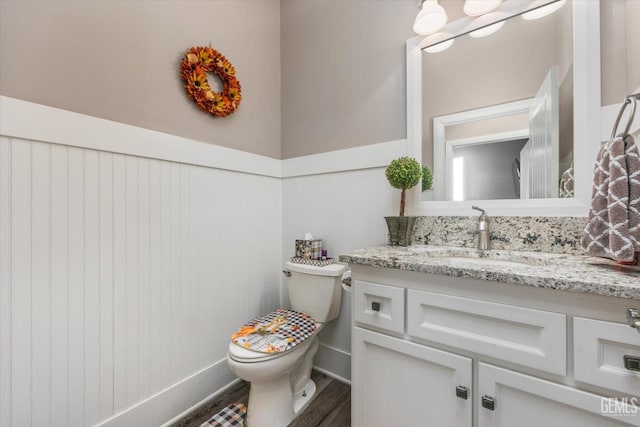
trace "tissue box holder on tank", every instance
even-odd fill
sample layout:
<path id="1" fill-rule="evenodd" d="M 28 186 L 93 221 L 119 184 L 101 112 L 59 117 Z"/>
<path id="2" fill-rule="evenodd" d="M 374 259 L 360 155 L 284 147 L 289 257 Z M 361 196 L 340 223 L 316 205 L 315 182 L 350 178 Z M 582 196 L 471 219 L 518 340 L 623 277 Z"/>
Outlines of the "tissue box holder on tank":
<path id="1" fill-rule="evenodd" d="M 321 239 L 315 240 L 295 240 L 296 257 L 306 259 L 310 259 L 317 260 L 321 259 L 322 243 Z"/>

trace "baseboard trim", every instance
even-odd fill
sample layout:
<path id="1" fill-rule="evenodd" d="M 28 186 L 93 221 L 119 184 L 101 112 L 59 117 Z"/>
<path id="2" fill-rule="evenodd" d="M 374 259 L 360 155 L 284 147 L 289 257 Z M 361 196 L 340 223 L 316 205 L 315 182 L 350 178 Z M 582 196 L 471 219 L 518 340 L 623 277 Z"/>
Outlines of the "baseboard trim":
<path id="1" fill-rule="evenodd" d="M 340 381 L 347 384 L 350 384 L 351 372 L 351 354 L 343 350 L 321 343 L 320 345 L 314 361 L 314 369 Z"/>
<path id="2" fill-rule="evenodd" d="M 160 427 L 168 427 L 173 424 L 192 413 L 198 411 L 200 408 L 205 406 L 217 398 L 223 393 L 230 388 L 241 381 L 240 377 L 235 379 L 220 389 L 211 394 L 192 406 L 170 420 L 161 425 Z"/>
<path id="3" fill-rule="evenodd" d="M 334 373 L 321 368 L 316 366 L 312 366 L 314 370 L 345 384 L 349 385 L 350 386 L 351 385 L 351 381 Z"/>
<path id="4" fill-rule="evenodd" d="M 182 414 L 186 412 L 184 408 L 190 408 L 197 405 L 228 387 L 237 379 L 227 366 L 226 358 L 216 362 L 154 395 L 100 423 L 98 427 L 122 427 L 148 425 L 164 425 L 176 418 L 175 413 Z M 212 395 L 211 390 L 216 390 Z"/>

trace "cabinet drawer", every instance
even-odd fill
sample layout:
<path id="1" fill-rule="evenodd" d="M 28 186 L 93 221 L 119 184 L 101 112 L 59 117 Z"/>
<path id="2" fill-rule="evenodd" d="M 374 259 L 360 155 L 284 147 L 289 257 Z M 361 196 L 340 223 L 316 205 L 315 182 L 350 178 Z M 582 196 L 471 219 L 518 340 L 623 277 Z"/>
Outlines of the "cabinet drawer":
<path id="1" fill-rule="evenodd" d="M 393 332 L 404 333 L 404 288 L 378 284 L 356 280 L 354 283 L 354 309 L 353 313 L 355 321 L 364 324 L 373 326 Z"/>
<path id="2" fill-rule="evenodd" d="M 407 331 L 410 335 L 443 344 L 559 375 L 566 375 L 566 315 L 526 308 L 422 291 L 408 290 L 407 299 Z"/>
<path id="3" fill-rule="evenodd" d="M 624 356 L 640 359 L 640 334 L 628 325 L 576 317 L 574 321 L 574 356 L 575 380 L 632 395 L 638 395 L 640 388 L 640 371 L 625 369 Z"/>

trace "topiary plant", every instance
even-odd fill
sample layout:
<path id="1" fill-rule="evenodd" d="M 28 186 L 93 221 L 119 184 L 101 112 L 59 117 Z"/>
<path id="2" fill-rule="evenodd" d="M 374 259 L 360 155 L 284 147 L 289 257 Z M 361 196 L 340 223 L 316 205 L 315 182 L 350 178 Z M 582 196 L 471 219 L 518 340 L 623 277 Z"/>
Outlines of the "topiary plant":
<path id="1" fill-rule="evenodd" d="M 422 178 L 422 191 L 430 190 L 433 180 L 431 172 L 428 168 L 424 167 L 421 168 L 420 164 L 413 158 L 404 156 L 394 160 L 390 163 L 385 172 L 387 179 L 392 187 L 401 190 L 400 211 L 398 216 L 404 216 L 406 196 L 406 190 L 414 187 Z"/>
<path id="2" fill-rule="evenodd" d="M 423 166 L 422 169 L 422 192 L 427 191 L 431 189 L 433 184 L 433 176 L 431 171 L 425 166 Z"/>

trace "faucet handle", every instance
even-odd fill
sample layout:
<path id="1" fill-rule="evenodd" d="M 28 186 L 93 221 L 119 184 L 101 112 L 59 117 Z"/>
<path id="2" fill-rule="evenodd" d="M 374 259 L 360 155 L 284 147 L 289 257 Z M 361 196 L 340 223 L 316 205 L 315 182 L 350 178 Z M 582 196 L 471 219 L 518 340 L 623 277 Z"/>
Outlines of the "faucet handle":
<path id="1" fill-rule="evenodd" d="M 480 221 L 485 220 L 486 214 L 485 210 L 477 206 L 472 206 L 472 209 L 477 210 L 481 212 L 480 217 Z"/>
<path id="2" fill-rule="evenodd" d="M 484 209 L 481 208 L 477 206 L 472 206 L 472 209 L 480 211 L 484 214 L 485 213 Z"/>

